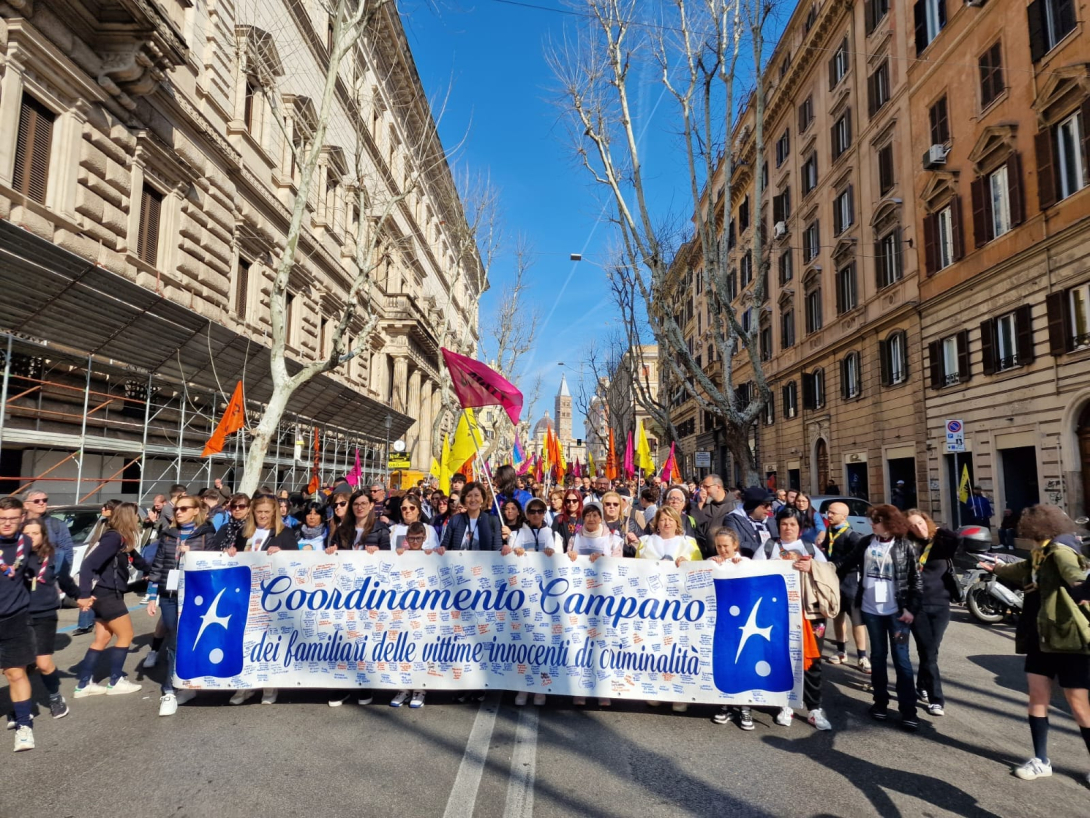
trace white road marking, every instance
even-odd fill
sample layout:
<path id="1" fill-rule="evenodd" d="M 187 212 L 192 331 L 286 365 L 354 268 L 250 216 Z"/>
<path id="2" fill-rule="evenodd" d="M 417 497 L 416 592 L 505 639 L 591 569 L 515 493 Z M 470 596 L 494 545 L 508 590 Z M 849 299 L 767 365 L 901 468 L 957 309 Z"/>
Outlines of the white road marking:
<path id="1" fill-rule="evenodd" d="M 474 720 L 461 763 L 444 812 L 444 818 L 471 818 L 474 811 L 479 787 L 483 772 L 500 703 L 500 693 L 492 693 L 482 703 Z"/>
<path id="2" fill-rule="evenodd" d="M 515 736 L 515 745 L 512 755 L 510 776 L 503 818 L 531 818 L 533 811 L 536 758 L 536 746 L 538 730 L 539 708 L 527 705 L 521 709 Z"/>

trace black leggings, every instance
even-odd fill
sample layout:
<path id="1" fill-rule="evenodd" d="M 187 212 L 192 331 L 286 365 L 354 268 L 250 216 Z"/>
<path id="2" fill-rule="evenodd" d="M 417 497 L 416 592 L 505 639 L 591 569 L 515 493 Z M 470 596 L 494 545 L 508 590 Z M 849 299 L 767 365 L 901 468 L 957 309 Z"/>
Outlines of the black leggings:
<path id="1" fill-rule="evenodd" d="M 947 604 L 942 606 L 926 607 L 917 614 L 913 622 L 912 629 L 919 658 L 919 666 L 916 683 L 917 690 L 927 693 L 930 703 L 943 705 L 944 701 L 938 664 L 940 646 L 951 617 L 950 606 Z"/>

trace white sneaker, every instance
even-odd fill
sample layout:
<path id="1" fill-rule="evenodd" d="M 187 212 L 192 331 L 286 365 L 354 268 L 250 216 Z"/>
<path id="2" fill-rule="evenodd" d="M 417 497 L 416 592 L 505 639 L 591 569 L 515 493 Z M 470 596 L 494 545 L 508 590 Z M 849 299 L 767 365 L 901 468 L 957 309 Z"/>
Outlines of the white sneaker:
<path id="1" fill-rule="evenodd" d="M 936 717 L 941 717 L 945 715 L 944 706 L 941 704 L 933 703 L 928 705 L 927 710 L 930 715 Z"/>
<path id="2" fill-rule="evenodd" d="M 146 657 L 140 666 L 145 669 L 151 669 L 155 667 L 157 663 L 159 654 L 157 650 L 150 650 Z"/>
<path id="3" fill-rule="evenodd" d="M 1050 777 L 1052 774 L 1052 767 L 1050 762 L 1044 761 L 1034 757 L 1023 764 L 1014 770 L 1014 775 L 1020 779 L 1025 780 L 1033 780 L 1044 777 Z"/>
<path id="4" fill-rule="evenodd" d="M 411 700 L 409 704 L 410 708 L 419 708 L 423 706 L 425 702 L 425 691 L 417 690 L 413 692 Z"/>
<path id="5" fill-rule="evenodd" d="M 534 694 L 533 703 L 536 706 L 544 706 L 547 698 L 546 694 L 542 693 Z"/>
<path id="6" fill-rule="evenodd" d="M 130 681 L 123 676 L 115 683 L 108 685 L 106 695 L 112 696 L 117 695 L 123 695 L 138 692 L 142 689 L 141 686 Z"/>
<path id="7" fill-rule="evenodd" d="M 808 723 L 812 725 L 815 729 L 823 731 L 831 730 L 833 728 L 821 708 L 817 708 L 810 711 L 808 717 Z"/>
<path id="8" fill-rule="evenodd" d="M 14 713 L 9 713 L 7 716 L 7 730 L 13 730 L 17 729 L 18 725 Z"/>
<path id="9" fill-rule="evenodd" d="M 682 713 L 687 712 L 688 704 L 683 702 L 673 702 L 672 705 L 672 711 L 676 713 Z"/>
<path id="10" fill-rule="evenodd" d="M 794 715 L 793 710 L 785 707 L 781 709 L 775 718 L 775 723 L 781 726 L 789 728 L 792 724 Z"/>
<path id="11" fill-rule="evenodd" d="M 400 690 L 390 702 L 390 707 L 400 707 L 410 698 L 410 691 L 406 690 Z"/>
<path id="12" fill-rule="evenodd" d="M 161 696 L 159 710 L 159 716 L 172 716 L 177 712 L 178 702 L 175 695 L 172 693 Z"/>
<path id="13" fill-rule="evenodd" d="M 278 689 L 263 689 L 262 694 L 261 705 L 270 705 L 275 704 L 278 694 Z"/>
<path id="14" fill-rule="evenodd" d="M 77 687 L 73 693 L 73 698 L 81 698 L 91 696 L 102 695 L 108 692 L 107 687 L 98 684 L 92 681 L 83 687 Z"/>
<path id="15" fill-rule="evenodd" d="M 240 705 L 244 703 L 259 692 L 257 689 L 244 689 L 236 691 L 229 701 L 230 705 Z"/>
<path id="16" fill-rule="evenodd" d="M 366 706 L 372 704 L 373 700 L 373 693 L 368 691 L 360 694 L 357 700 L 357 704 L 361 706 Z"/>
<path id="17" fill-rule="evenodd" d="M 24 726 L 19 726 L 16 730 L 14 744 L 14 752 L 19 752 L 31 750 L 35 748 L 34 738 L 32 728 Z"/>
<path id="18" fill-rule="evenodd" d="M 196 690 L 189 689 L 175 690 L 175 697 L 179 706 L 187 703 L 195 698 L 197 694 Z"/>
<path id="19" fill-rule="evenodd" d="M 340 707 L 349 697 L 348 693 L 344 695 L 340 697 L 340 695 L 329 699 L 327 704 L 331 707 Z"/>
<path id="20" fill-rule="evenodd" d="M 529 698 L 529 694 L 524 691 L 517 693 L 514 702 L 515 706 L 525 706 L 527 703 Z"/>

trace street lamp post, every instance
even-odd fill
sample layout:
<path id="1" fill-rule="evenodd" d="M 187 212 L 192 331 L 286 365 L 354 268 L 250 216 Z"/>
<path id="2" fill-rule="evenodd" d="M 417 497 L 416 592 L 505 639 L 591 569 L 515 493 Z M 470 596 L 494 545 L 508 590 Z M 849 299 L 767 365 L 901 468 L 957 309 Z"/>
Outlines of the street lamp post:
<path id="1" fill-rule="evenodd" d="M 385 474 L 385 478 L 384 485 L 388 490 L 390 481 L 389 462 L 390 440 L 390 433 L 392 426 L 392 416 L 387 413 L 384 423 L 386 432 L 385 449 L 385 464 L 384 468 Z"/>

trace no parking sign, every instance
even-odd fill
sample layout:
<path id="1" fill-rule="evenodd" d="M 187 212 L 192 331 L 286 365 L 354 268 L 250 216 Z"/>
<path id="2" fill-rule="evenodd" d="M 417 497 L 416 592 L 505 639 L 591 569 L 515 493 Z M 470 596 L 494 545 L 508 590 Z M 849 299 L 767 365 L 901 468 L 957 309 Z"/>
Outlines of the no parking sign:
<path id="1" fill-rule="evenodd" d="M 962 421 L 958 419 L 954 419 L 946 421 L 946 451 L 949 453 L 959 453 L 965 451 L 964 427 Z"/>

